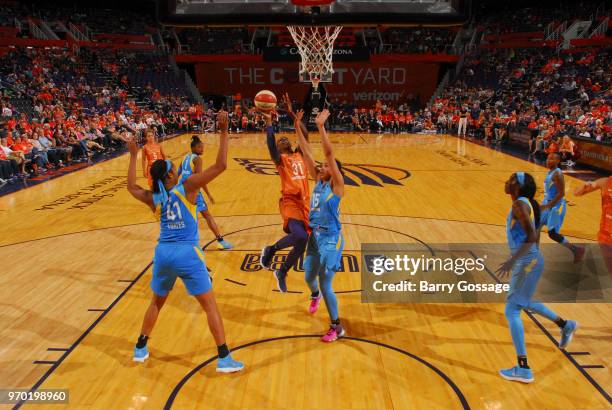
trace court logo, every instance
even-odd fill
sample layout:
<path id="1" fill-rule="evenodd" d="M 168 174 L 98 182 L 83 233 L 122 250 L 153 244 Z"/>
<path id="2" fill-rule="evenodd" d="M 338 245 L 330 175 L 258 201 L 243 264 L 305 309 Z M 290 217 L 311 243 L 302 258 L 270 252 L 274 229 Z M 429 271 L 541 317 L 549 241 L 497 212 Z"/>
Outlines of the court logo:
<path id="1" fill-rule="evenodd" d="M 368 186 L 382 187 L 386 185 L 391 185 L 402 186 L 401 181 L 411 176 L 410 172 L 404 169 L 389 166 L 369 164 L 351 164 L 347 163 L 343 165 L 343 170 L 345 174 L 344 179 L 346 185 L 355 186 L 367 185 Z M 265 175 L 279 175 L 274 162 L 270 159 L 262 159 L 234 158 L 234 160 L 244 167 L 248 171 L 256 174 Z"/>
<path id="2" fill-rule="evenodd" d="M 241 264 L 240 270 L 244 272 L 257 272 L 263 269 L 260 263 L 260 254 L 256 253 L 246 253 Z M 343 252 L 340 267 L 338 272 L 358 272 L 360 271 L 358 259 L 356 255 L 345 253 Z M 273 258 L 270 269 L 274 270 L 279 269 L 286 259 L 287 254 L 276 254 Z M 304 272 L 303 263 L 304 255 L 300 256 L 294 270 L 301 272 Z"/>

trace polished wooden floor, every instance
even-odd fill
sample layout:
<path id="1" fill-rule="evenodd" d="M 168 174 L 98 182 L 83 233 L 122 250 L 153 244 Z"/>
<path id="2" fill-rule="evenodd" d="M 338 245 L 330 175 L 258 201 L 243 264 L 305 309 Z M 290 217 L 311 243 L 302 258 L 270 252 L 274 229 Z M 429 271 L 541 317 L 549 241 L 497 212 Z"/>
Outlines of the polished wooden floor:
<path id="1" fill-rule="evenodd" d="M 177 284 L 163 311 L 150 341 L 151 359 L 142 366 L 131 362 L 132 350 L 149 297 L 150 265 L 158 229 L 152 214 L 126 192 L 126 155 L 0 198 L 0 259 L 4 268 L 0 280 L 0 388 L 70 389 L 70 408 L 110 408 L 245 409 L 428 409 L 451 408 L 496 409 L 610 409 L 612 350 L 612 320 L 610 304 L 553 304 L 560 314 L 577 319 L 582 324 L 570 350 L 582 354 L 569 356 L 560 351 L 538 324 L 524 316 L 527 347 L 537 381 L 529 386 L 501 380 L 496 370 L 514 364 L 514 353 L 501 304 L 361 304 L 359 272 L 341 272 L 334 282 L 349 338 L 327 346 L 316 338 L 328 328 L 324 308 L 313 317 L 306 313 L 307 290 L 300 273 L 291 273 L 288 286 L 296 293 L 278 294 L 271 274 L 250 263 L 262 247 L 281 237 L 277 204 L 280 180 L 272 174 L 263 135 L 238 135 L 231 139 L 229 169 L 209 186 L 216 203 L 210 207 L 227 239 L 236 245 L 232 252 L 207 249 L 206 258 L 213 271 L 214 287 L 231 347 L 241 347 L 234 355 L 248 366 L 246 372 L 218 376 L 209 360 L 217 353 L 198 304 Z M 342 208 L 347 253 L 359 257 L 360 244 L 366 242 L 505 242 L 504 222 L 510 203 L 502 188 L 512 171 L 530 171 L 541 186 L 546 169 L 479 145 L 445 136 L 333 135 L 338 157 L 348 166 L 354 185 L 348 186 Z M 574 199 L 570 193 L 568 212 L 563 231 L 571 240 L 594 241 L 600 215 L 600 199 L 595 195 Z M 164 142 L 164 150 L 177 163 L 188 150 L 189 135 Z M 206 134 L 205 164 L 213 160 L 218 138 Z M 201 221 L 202 246 L 213 238 Z M 567 191 L 571 192 L 580 181 L 566 177 Z M 556 327 L 542 321 L 544 328 L 557 338 Z"/>

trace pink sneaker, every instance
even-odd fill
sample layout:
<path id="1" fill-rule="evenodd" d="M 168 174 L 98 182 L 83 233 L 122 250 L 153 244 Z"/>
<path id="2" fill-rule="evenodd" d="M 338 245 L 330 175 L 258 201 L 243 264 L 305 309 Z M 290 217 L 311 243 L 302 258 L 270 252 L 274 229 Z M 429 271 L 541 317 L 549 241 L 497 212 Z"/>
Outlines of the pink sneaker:
<path id="1" fill-rule="evenodd" d="M 329 331 L 320 339 L 324 342 L 332 342 L 345 335 L 345 332 L 342 326 L 343 325 L 337 324 L 339 325 L 331 325 Z"/>
<path id="2" fill-rule="evenodd" d="M 320 296 L 314 297 L 311 296 L 310 300 L 310 304 L 308 309 L 309 313 L 314 314 L 318 309 L 320 302 L 321 298 L 321 294 L 318 295 Z"/>

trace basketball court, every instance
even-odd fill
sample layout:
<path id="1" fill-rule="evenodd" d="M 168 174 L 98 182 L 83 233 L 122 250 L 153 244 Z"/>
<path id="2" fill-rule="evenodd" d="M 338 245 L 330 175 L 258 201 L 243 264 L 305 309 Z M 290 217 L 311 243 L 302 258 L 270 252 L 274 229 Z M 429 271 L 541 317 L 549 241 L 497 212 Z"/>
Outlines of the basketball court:
<path id="1" fill-rule="evenodd" d="M 5 387 L 70 390 L 70 408 L 379 408 L 546 408 L 550 406 L 572 408 L 609 408 L 611 381 L 609 369 L 611 326 L 608 304 L 553 304 L 558 313 L 579 320 L 581 328 L 567 353 L 556 347 L 557 327 L 525 316 L 526 340 L 537 381 L 529 386 L 502 380 L 496 370 L 515 360 L 502 304 L 364 304 L 360 298 L 360 244 L 365 243 L 505 243 L 505 219 L 510 203 L 503 191 L 504 182 L 516 169 L 531 173 L 541 186 L 546 169 L 471 142 L 444 135 L 378 135 L 332 134 L 332 140 L 351 180 L 341 207 L 346 241 L 342 267 L 334 284 L 348 337 L 330 345 L 318 341 L 328 319 L 323 310 L 312 316 L 307 313 L 308 293 L 301 272 L 290 272 L 287 295 L 278 293 L 273 275 L 259 266 L 259 250 L 282 233 L 277 204 L 279 183 L 265 146 L 265 135 L 232 135 L 228 170 L 208 187 L 217 202 L 210 208 L 226 237 L 236 248 L 223 252 L 208 244 L 215 238 L 200 222 L 202 240 L 229 343 L 247 370 L 231 375 L 218 375 L 211 363 L 217 354 L 200 307 L 177 283 L 150 339 L 151 358 L 143 365 L 132 362 L 132 350 L 150 295 L 151 262 L 159 228 L 152 214 L 126 192 L 126 155 L 0 198 L 2 226 L 12 235 L 1 237 L 0 257 L 9 268 L 2 280 L 2 339 L 6 341 L 0 372 Z M 572 198 L 564 228 L 571 241 L 594 241 L 601 206 L 597 197 Z M 162 143 L 175 164 L 188 152 L 189 134 Z M 213 162 L 219 137 L 206 133 L 204 164 Z M 566 176 L 567 191 L 571 193 L 580 181 Z M 321 151 L 315 142 L 315 156 L 321 159 Z"/>
<path id="2" fill-rule="evenodd" d="M 201 241 L 232 355 L 247 366 L 241 373 L 216 374 L 217 351 L 203 312 L 179 281 L 167 301 L 149 341 L 150 358 L 144 363 L 133 362 L 133 350 L 151 294 L 152 261 L 160 227 L 153 214 L 127 192 L 128 155 L 123 155 L 0 198 L 0 223 L 5 233 L 0 239 L 0 256 L 6 271 L 0 278 L 0 337 L 4 342 L 0 354 L 1 388 L 30 390 L 63 389 L 69 392 L 69 404 L 18 404 L 1 408 L 190 409 L 547 409 L 610 409 L 612 386 L 612 320 L 608 303 L 558 303 L 550 306 L 563 317 L 580 322 L 579 331 L 567 350 L 558 349 L 559 328 L 529 313 L 523 314 L 526 343 L 536 382 L 528 384 L 506 382 L 497 372 L 517 361 L 502 303 L 362 303 L 362 244 L 416 244 L 426 250 L 441 244 L 506 244 L 506 217 L 512 203 L 503 186 L 511 174 L 521 170 L 535 176 L 539 201 L 548 169 L 493 148 L 445 134 L 386 134 L 330 133 L 331 142 L 346 174 L 341 216 L 345 241 L 341 267 L 333 281 L 347 335 L 332 344 L 319 341 L 330 321 L 324 308 L 312 315 L 307 312 L 310 293 L 305 283 L 302 258 L 288 276 L 288 293 L 279 293 L 273 273 L 260 267 L 260 251 L 283 235 L 278 206 L 280 181 L 266 145 L 265 133 L 230 134 L 228 169 L 208 186 L 216 202 L 208 205 L 226 239 L 235 245 L 231 250 L 217 250 L 215 237 L 200 219 Z M 340 27 L 370 24 L 401 25 L 427 14 L 441 24 L 462 22 L 454 2 L 384 2 L 295 0 L 274 2 L 256 1 L 159 1 L 158 12 L 161 23 L 183 25 L 288 25 L 300 52 L 299 81 L 333 81 L 332 47 Z M 565 189 L 568 206 L 562 233 L 573 243 L 596 243 L 601 208 L 598 194 L 575 198 L 573 192 L 583 181 L 565 173 Z M 163 141 L 163 149 L 176 167 L 190 150 L 191 132 Z M 219 134 L 202 134 L 204 168 L 214 162 L 219 144 Z M 324 160 L 318 133 L 309 133 L 316 159 Z M 486 265 L 489 283 L 499 283 L 494 273 L 498 266 Z M 287 251 L 276 254 L 271 268 L 281 266 Z M 138 159 L 138 184 L 148 186 Z M 295 144 L 296 136 L 282 131 L 276 137 L 285 135 Z M 545 234 L 542 243 L 553 243 Z"/>

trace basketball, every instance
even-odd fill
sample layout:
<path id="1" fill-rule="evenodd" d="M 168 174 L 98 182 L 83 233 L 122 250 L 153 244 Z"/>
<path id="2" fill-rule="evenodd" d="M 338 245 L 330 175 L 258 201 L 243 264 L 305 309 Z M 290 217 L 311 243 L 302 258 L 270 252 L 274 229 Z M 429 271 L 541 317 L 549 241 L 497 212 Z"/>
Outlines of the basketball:
<path id="1" fill-rule="evenodd" d="M 268 90 L 260 90 L 256 95 L 254 101 L 256 107 L 262 111 L 270 111 L 276 108 L 277 99 L 274 93 Z"/>

